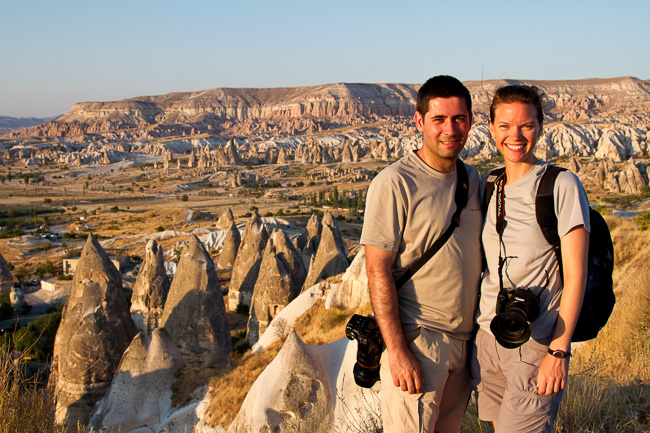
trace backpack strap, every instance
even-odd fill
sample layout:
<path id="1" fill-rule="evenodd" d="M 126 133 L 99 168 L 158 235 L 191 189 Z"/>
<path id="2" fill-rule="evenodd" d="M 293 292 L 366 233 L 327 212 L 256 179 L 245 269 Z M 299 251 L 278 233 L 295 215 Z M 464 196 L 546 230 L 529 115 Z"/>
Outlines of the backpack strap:
<path id="1" fill-rule="evenodd" d="M 457 159 L 456 167 L 457 175 L 457 184 L 454 199 L 456 206 L 456 210 L 453 215 L 449 226 L 446 230 L 423 255 L 402 274 L 395 283 L 397 291 L 423 266 L 438 252 L 451 236 L 456 227 L 460 224 L 460 219 L 461 213 L 468 201 L 469 189 L 469 184 L 468 175 L 464 163 L 459 159 Z"/>
<path id="2" fill-rule="evenodd" d="M 557 228 L 558 222 L 555 211 L 554 196 L 554 184 L 556 179 L 560 172 L 567 170 L 553 165 L 548 165 L 540 181 L 536 195 L 535 206 L 537 222 L 547 242 L 552 246 L 559 264 L 560 277 L 563 281 L 563 274 L 561 250 L 561 243 Z"/>
<path id="3" fill-rule="evenodd" d="M 486 215 L 490 200 L 493 194 L 495 185 L 495 181 L 505 172 L 505 167 L 501 167 L 493 170 L 489 173 L 487 178 L 483 197 L 482 206 L 483 215 Z"/>

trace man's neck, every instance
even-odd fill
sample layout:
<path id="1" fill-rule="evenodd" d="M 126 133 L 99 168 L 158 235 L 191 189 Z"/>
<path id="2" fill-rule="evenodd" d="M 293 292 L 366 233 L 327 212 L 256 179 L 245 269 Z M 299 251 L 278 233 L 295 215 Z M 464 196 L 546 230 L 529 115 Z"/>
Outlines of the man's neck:
<path id="1" fill-rule="evenodd" d="M 417 149 L 415 153 L 423 162 L 433 169 L 439 172 L 444 173 L 452 173 L 455 169 L 457 158 L 452 159 L 448 159 L 436 158 L 429 155 L 425 152 L 423 148 Z"/>

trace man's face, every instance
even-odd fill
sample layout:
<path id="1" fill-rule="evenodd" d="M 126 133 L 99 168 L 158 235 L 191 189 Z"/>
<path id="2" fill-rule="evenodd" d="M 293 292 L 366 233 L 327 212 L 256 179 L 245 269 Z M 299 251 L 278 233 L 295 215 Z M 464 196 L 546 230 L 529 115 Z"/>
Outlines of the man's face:
<path id="1" fill-rule="evenodd" d="M 452 171 L 458 155 L 464 146 L 472 123 L 472 114 L 468 112 L 464 97 L 451 97 L 449 98 L 432 98 L 429 102 L 429 108 L 424 117 L 418 112 L 415 113 L 415 120 L 417 128 L 423 135 L 424 144 L 419 153 L 420 157 L 429 165 L 439 171 L 447 172 Z"/>

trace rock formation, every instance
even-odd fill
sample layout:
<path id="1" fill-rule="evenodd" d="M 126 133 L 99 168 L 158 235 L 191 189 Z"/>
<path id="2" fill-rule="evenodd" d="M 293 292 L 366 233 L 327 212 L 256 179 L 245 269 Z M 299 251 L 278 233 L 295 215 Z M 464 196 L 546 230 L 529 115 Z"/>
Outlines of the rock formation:
<path id="1" fill-rule="evenodd" d="M 232 343 L 219 281 L 211 257 L 194 234 L 183 251 L 166 301 L 161 324 L 167 330 L 182 354 L 188 367 L 225 366 L 232 351 Z"/>
<path id="2" fill-rule="evenodd" d="M 270 431 L 286 431 L 295 427 L 296 431 L 323 432 L 332 431 L 349 433 L 356 431 L 381 431 L 382 424 L 380 416 L 379 399 L 375 388 L 367 389 L 357 386 L 352 376 L 353 365 L 356 361 L 357 343 L 344 338 L 329 344 L 318 346 L 309 345 L 302 342 L 295 332 L 291 331 L 284 345 L 276 357 L 257 379 L 246 397 L 238 414 L 228 430 L 232 433 L 243 430 L 255 432 Z M 204 420 L 210 414 L 199 410 L 200 421 L 195 431 L 199 433 L 213 432 Z M 207 400 L 218 390 L 209 390 Z"/>
<path id="3" fill-rule="evenodd" d="M 140 267 L 136 281 L 133 287 L 132 304 L 130 309 L 131 315 L 138 330 L 146 334 L 150 334 L 153 330 L 159 326 L 170 285 L 164 265 L 162 248 L 158 244 L 156 240 L 152 239 L 146 244 L 144 261 Z"/>
<path id="4" fill-rule="evenodd" d="M 241 236 L 239 231 L 234 222 L 231 222 L 231 224 L 227 231 L 223 244 L 221 252 L 218 257 L 217 264 L 219 269 L 232 269 L 235 263 L 238 251 L 241 244 Z"/>
<path id="5" fill-rule="evenodd" d="M 172 391 L 178 374 L 185 364 L 181 354 L 164 328 L 156 328 L 148 337 L 141 333 L 135 337 L 124 354 L 109 390 L 103 399 L 96 404 L 88 427 L 95 431 L 121 433 L 152 431 L 161 431 L 154 428 L 168 417 L 172 408 Z"/>
<path id="6" fill-rule="evenodd" d="M 312 214 L 306 226 L 307 230 L 307 240 L 306 244 L 302 250 L 303 260 L 305 263 L 306 267 L 308 267 L 311 259 L 318 249 L 322 229 L 322 225 L 316 214 Z"/>
<path id="7" fill-rule="evenodd" d="M 246 225 L 242 241 L 239 248 L 233 269 L 228 294 L 229 310 L 235 310 L 239 304 L 250 306 L 253 292 L 257 278 L 264 250 L 269 236 L 267 231 L 263 224 L 257 209 L 255 209 L 253 214 L 249 219 Z"/>
<path id="8" fill-rule="evenodd" d="M 13 277 L 5 260 L 3 256 L 0 253 L 0 293 L 5 292 L 5 293 L 10 291 L 13 285 Z"/>
<path id="9" fill-rule="evenodd" d="M 235 222 L 233 214 L 231 208 L 226 208 L 221 214 L 216 224 L 217 229 L 224 230 L 230 229 L 230 228 Z"/>
<path id="10" fill-rule="evenodd" d="M 345 247 L 339 231 L 335 224 L 331 214 L 327 212 L 323 219 L 322 229 L 318 249 L 315 255 L 311 259 L 307 278 L 303 289 L 309 288 L 321 280 L 345 272 L 349 264 L 346 256 Z"/>
<path id="11" fill-rule="evenodd" d="M 332 423 L 332 395 L 328 381 L 327 369 L 316 355 L 310 351 L 308 346 L 300 340 L 295 331 L 291 331 L 280 352 L 257 380 L 249 392 L 236 419 L 232 423 L 229 432 L 235 432 L 237 428 L 246 426 L 253 431 L 263 431 L 264 427 L 271 431 L 279 431 L 284 423 L 292 422 L 302 426 L 303 431 L 314 431 L 305 424 L 307 417 L 314 416 L 319 417 L 316 422 L 328 425 Z"/>
<path id="12" fill-rule="evenodd" d="M 56 420 L 58 424 L 74 425 L 78 422 L 87 425 L 92 407 L 106 393 L 123 354 L 136 333 L 122 289 L 121 276 L 93 235 L 90 235 L 83 250 L 75 272 L 70 293 L 62 314 L 62 319 L 55 338 L 52 372 L 56 384 L 55 393 L 57 402 L 56 411 Z"/>
<path id="13" fill-rule="evenodd" d="M 253 294 L 246 341 L 252 346 L 266 330 L 272 319 L 299 294 L 306 277 L 307 273 L 299 253 L 282 230 L 276 230 L 270 237 L 265 249 Z"/>
<path id="14" fill-rule="evenodd" d="M 368 280 L 366 273 L 365 256 L 365 251 L 362 246 L 357 253 L 354 259 L 343 275 L 341 283 L 336 285 L 332 285 L 325 304 L 326 309 L 332 306 L 346 309 L 353 308 L 366 304 L 370 301 L 369 295 Z"/>

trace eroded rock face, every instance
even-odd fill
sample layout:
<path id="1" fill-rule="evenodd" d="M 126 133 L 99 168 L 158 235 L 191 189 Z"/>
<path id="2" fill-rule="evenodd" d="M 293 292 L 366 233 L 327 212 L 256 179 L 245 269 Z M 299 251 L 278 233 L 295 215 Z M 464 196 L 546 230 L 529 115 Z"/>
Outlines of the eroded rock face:
<path id="1" fill-rule="evenodd" d="M 221 252 L 219 255 L 217 262 L 219 269 L 232 269 L 235 263 L 238 251 L 241 244 L 241 235 L 234 222 L 231 222 L 231 224 L 228 228 L 223 244 Z"/>
<path id="2" fill-rule="evenodd" d="M 212 259 L 196 236 L 192 236 L 182 254 L 166 301 L 161 324 L 167 330 L 182 354 L 187 365 L 191 367 L 225 366 L 232 351 L 232 343 L 220 286 Z"/>
<path id="3" fill-rule="evenodd" d="M 307 240 L 306 244 L 302 250 L 303 260 L 307 268 L 313 255 L 315 255 L 318 249 L 322 229 L 322 225 L 316 214 L 312 214 L 307 224 Z"/>
<path id="4" fill-rule="evenodd" d="M 105 397 L 95 405 L 88 429 L 95 431 L 122 433 L 141 431 L 158 431 L 153 429 L 168 417 L 172 409 L 172 391 L 178 374 L 185 364 L 181 354 L 164 328 L 157 328 L 147 337 L 141 332 L 135 337 L 124 354 L 118 370 Z"/>
<path id="5" fill-rule="evenodd" d="M 308 275 L 305 282 L 304 288 L 308 288 L 315 284 L 319 281 L 344 272 L 349 265 L 341 235 L 335 224 L 331 214 L 328 212 L 324 215 L 319 245 L 317 253 L 313 256 L 310 263 Z"/>
<path id="6" fill-rule="evenodd" d="M 121 276 L 95 238 L 90 234 L 82 253 L 74 275 L 71 291 L 63 311 L 62 320 L 56 335 L 52 370 L 56 381 L 55 395 L 57 400 L 56 415 L 56 423 L 74 426 L 78 422 L 87 425 L 92 407 L 107 391 L 122 356 L 136 332 L 122 290 Z"/>
<path id="7" fill-rule="evenodd" d="M 170 282 L 165 270 L 162 248 L 158 244 L 156 240 L 150 240 L 145 247 L 145 257 L 140 269 L 135 283 L 133 287 L 132 303 L 130 311 L 135 324 L 139 331 L 149 335 L 158 326 L 163 312 L 164 306 L 170 286 Z"/>
<path id="8" fill-rule="evenodd" d="M 263 253 L 269 236 L 267 231 L 263 224 L 260 215 L 256 209 L 246 224 L 243 238 L 239 248 L 233 269 L 228 295 L 229 307 L 230 310 L 235 310 L 238 304 L 250 306 L 253 292 L 259 271 Z"/>
<path id="9" fill-rule="evenodd" d="M 0 253 L 0 292 L 9 292 L 13 285 L 13 277 L 3 256 Z"/>
<path id="10" fill-rule="evenodd" d="M 332 287 L 329 292 L 326 302 L 326 308 L 330 308 L 330 306 L 334 306 L 345 309 L 357 307 L 370 302 L 368 280 L 366 273 L 365 254 L 365 250 L 362 246 L 357 253 L 354 259 L 343 275 L 341 283 Z"/>
<path id="11" fill-rule="evenodd" d="M 244 426 L 255 432 L 270 431 L 278 431 L 288 423 L 305 426 L 303 422 L 307 417 L 314 416 L 320 417 L 316 422 L 328 425 L 332 424 L 333 406 L 326 367 L 322 365 L 321 360 L 310 351 L 310 347 L 301 341 L 293 329 L 276 357 L 260 376 L 247 395 L 240 411 L 228 431 L 233 432 Z"/>
<path id="12" fill-rule="evenodd" d="M 231 208 L 227 208 L 227 209 L 223 211 L 218 220 L 217 223 L 216 227 L 219 229 L 224 230 L 228 229 L 235 223 L 233 214 Z"/>
<path id="13" fill-rule="evenodd" d="M 246 340 L 251 346 L 257 342 L 275 316 L 299 294 L 306 277 L 307 273 L 299 253 L 282 230 L 275 230 L 266 245 L 252 299 L 251 309 Z"/>

